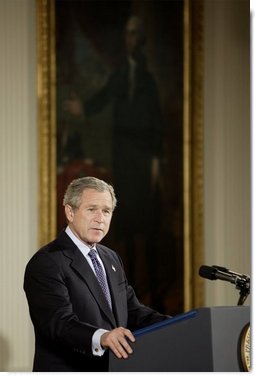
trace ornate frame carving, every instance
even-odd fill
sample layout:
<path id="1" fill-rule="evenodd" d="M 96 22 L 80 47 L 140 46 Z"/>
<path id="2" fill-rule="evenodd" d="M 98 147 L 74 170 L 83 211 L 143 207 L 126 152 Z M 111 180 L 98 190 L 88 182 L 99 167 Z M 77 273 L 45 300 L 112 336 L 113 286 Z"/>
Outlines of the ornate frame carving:
<path id="1" fill-rule="evenodd" d="M 56 125 L 55 102 L 56 89 L 55 88 L 55 38 L 54 1 L 46 0 L 37 0 L 37 77 L 38 121 L 38 152 L 39 174 L 39 191 L 38 195 L 39 209 L 39 245 L 46 243 L 55 236 L 56 230 L 56 199 L 55 195 L 56 179 Z"/>
<path id="2" fill-rule="evenodd" d="M 184 190 L 183 195 L 184 207 L 184 294 L 185 310 L 204 305 L 204 285 L 198 274 L 198 268 L 203 262 L 204 245 L 203 182 L 203 1 L 184 0 L 184 132 L 183 144 L 184 148 Z M 37 82 L 38 104 L 38 139 L 39 189 L 38 195 L 39 217 L 39 245 L 43 245 L 53 239 L 56 234 L 56 116 L 55 99 L 56 95 L 55 36 L 55 2 L 50 0 L 37 0 Z"/>

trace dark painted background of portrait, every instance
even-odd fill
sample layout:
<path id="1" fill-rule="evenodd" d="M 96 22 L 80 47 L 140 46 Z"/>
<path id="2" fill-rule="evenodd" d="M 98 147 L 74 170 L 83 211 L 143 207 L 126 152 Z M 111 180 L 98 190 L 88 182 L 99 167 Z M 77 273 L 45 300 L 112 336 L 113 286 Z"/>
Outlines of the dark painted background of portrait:
<path id="1" fill-rule="evenodd" d="M 161 311 L 176 314 L 183 311 L 183 256 L 184 252 L 183 237 L 183 1 L 69 1 L 57 0 L 56 5 L 56 52 L 57 74 L 57 183 L 58 195 L 57 222 L 59 231 L 65 224 L 61 200 L 66 186 L 72 179 L 85 175 L 92 175 L 106 180 L 114 185 L 118 202 L 109 234 L 103 242 L 122 256 L 129 282 L 133 285 L 141 301 Z M 128 80 L 129 64 L 126 59 L 125 30 L 127 21 L 133 14 L 143 20 L 146 40 L 143 49 L 136 62 L 136 72 L 133 96 L 129 98 Z M 75 114 L 69 111 L 66 105 L 69 100 L 81 102 L 83 111 Z M 156 159 L 159 163 L 158 174 L 151 175 L 152 161 Z"/>

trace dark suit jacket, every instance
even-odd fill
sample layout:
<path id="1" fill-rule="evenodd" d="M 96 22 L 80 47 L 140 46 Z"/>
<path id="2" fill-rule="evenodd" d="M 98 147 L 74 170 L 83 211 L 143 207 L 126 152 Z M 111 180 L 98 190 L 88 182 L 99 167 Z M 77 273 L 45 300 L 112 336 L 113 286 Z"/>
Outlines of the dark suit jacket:
<path id="1" fill-rule="evenodd" d="M 104 246 L 98 244 L 97 249 L 104 264 L 107 275 L 112 298 L 113 311 L 110 310 L 97 280 L 87 261 L 67 234 L 63 231 L 58 238 L 41 249 L 33 256 L 27 265 L 25 273 L 24 286 L 29 306 L 30 314 L 35 329 L 35 344 L 34 371 L 106 371 L 108 367 L 108 350 L 102 357 L 92 356 L 92 337 L 97 328 L 112 329 L 121 326 L 134 330 L 168 318 L 143 305 L 136 298 L 133 288 L 128 285 L 120 258 L 115 252 Z"/>

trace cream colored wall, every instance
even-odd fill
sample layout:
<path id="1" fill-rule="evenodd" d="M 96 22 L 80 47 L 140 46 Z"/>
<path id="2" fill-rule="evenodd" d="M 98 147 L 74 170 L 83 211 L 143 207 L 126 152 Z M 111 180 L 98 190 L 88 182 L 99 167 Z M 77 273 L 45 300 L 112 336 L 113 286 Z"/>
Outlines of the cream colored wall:
<path id="1" fill-rule="evenodd" d="M 25 265 L 28 259 L 36 249 L 37 241 L 37 140 L 36 120 L 35 41 L 35 7 L 34 0 L 0 0 L 0 48 L 1 52 L 0 65 L 0 203 L 0 227 L 1 231 L 0 244 L 1 259 L 0 272 L 0 371 L 31 371 L 33 336 L 22 286 Z"/>
<path id="2" fill-rule="evenodd" d="M 209 265 L 216 265 L 225 266 L 235 271 L 250 274 L 251 222 L 251 210 L 250 189 L 251 185 L 250 170 L 250 99 L 249 94 L 250 82 L 249 5 L 249 1 L 243 0 L 214 1 L 206 0 L 205 5 L 205 143 L 204 147 L 205 159 L 205 263 Z M 225 282 L 207 281 L 206 286 L 206 302 L 207 306 L 218 305 L 236 305 L 240 293 L 233 285 Z"/>
<path id="3" fill-rule="evenodd" d="M 31 371 L 34 338 L 22 287 L 25 264 L 37 248 L 37 146 L 36 111 L 35 0 L 0 0 L 0 47 L 1 51 L 0 68 L 0 164 L 1 252 L 0 283 L 1 310 L 0 319 L 0 371 Z M 249 19 L 249 6 L 245 0 L 235 1 L 219 1 L 205 0 L 205 236 L 206 264 L 219 264 L 244 273 L 250 273 L 250 163 L 249 90 Z M 235 305 L 239 293 L 229 283 L 208 281 L 206 289 L 206 305 Z"/>

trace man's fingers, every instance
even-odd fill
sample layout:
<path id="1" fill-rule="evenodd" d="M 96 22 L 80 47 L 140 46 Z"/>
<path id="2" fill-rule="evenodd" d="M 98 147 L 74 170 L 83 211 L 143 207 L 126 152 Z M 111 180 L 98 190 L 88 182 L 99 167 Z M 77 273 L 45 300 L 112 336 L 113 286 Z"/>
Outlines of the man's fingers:
<path id="1" fill-rule="evenodd" d="M 133 352 L 132 348 L 130 346 L 126 340 L 125 338 L 121 338 L 120 340 L 119 338 L 119 341 L 121 345 L 128 354 L 132 354 Z"/>
<path id="2" fill-rule="evenodd" d="M 121 340 L 116 340 L 116 342 L 114 342 L 112 347 L 111 348 L 111 349 L 118 358 L 125 358 L 125 360 L 128 356 L 128 354 L 125 349 L 125 347 L 124 349 L 121 343 Z"/>
<path id="3" fill-rule="evenodd" d="M 109 347 L 114 354 L 119 358 L 125 358 L 125 360 L 128 356 L 127 354 L 123 349 L 123 348 L 118 345 L 120 344 L 116 344 L 116 345 L 112 343 Z"/>
<path id="4" fill-rule="evenodd" d="M 135 342 L 135 338 L 130 330 L 126 329 L 125 330 L 125 335 L 130 341 Z"/>
<path id="5" fill-rule="evenodd" d="M 115 355 L 119 358 L 127 358 L 129 353 L 130 355 L 133 351 L 128 342 L 127 343 L 127 339 L 134 343 L 135 339 L 132 333 L 127 329 L 121 327 L 116 329 L 115 329 L 103 335 L 101 339 L 101 342 L 104 347 L 110 348 Z"/>

